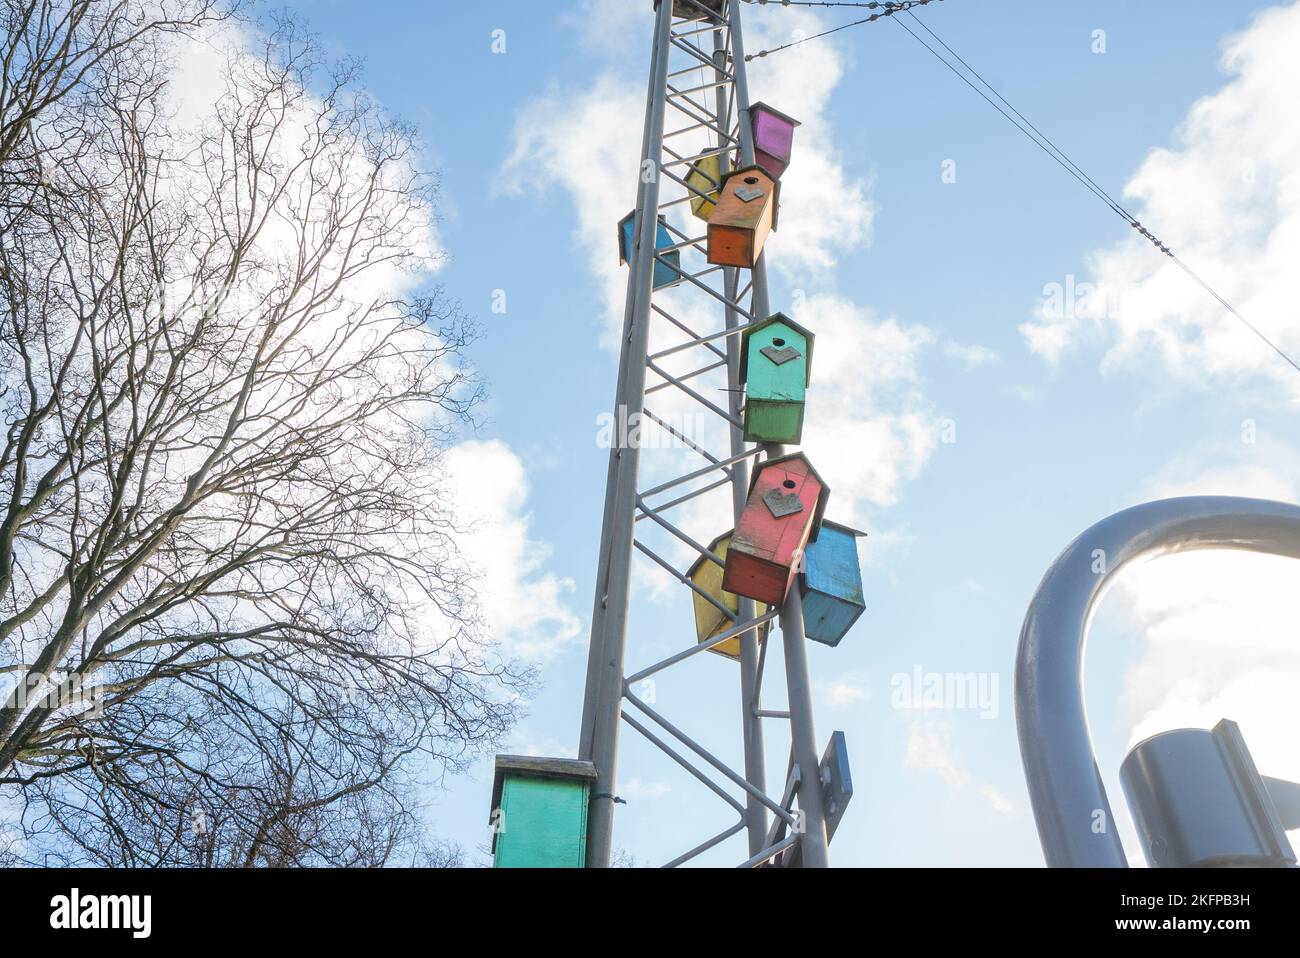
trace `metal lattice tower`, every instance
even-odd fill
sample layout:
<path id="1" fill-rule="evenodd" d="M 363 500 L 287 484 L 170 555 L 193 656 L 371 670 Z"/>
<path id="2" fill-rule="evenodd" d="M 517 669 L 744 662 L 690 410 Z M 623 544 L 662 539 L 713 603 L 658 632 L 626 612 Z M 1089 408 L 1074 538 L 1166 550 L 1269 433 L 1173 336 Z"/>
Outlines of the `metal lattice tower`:
<path id="1" fill-rule="evenodd" d="M 668 431 L 699 456 L 703 465 L 647 488 L 639 487 L 640 444 L 618 429 L 610 451 L 579 754 L 597 767 L 588 820 L 587 866 L 606 867 L 610 859 L 620 724 L 625 722 L 691 773 L 737 813 L 738 822 L 668 862 L 679 865 L 745 829 L 753 866 L 773 861 L 816 868 L 827 866 L 827 839 L 800 592 L 792 587 L 783 608 L 757 616 L 755 601 L 741 597 L 735 614 L 706 595 L 734 624 L 720 634 L 628 676 L 624 674 L 634 550 L 699 595 L 704 593 L 637 532 L 650 527 L 684 544 L 707 561 L 722 562 L 669 518 L 668 511 L 729 483 L 735 520 L 747 501 L 751 461 L 783 455 L 781 445 L 747 446 L 743 439 L 739 374 L 741 332 L 771 314 L 764 257 L 749 271 L 707 264 L 704 236 L 688 236 L 666 219 L 674 245 L 655 251 L 659 216 L 703 193 L 686 182 L 693 163 L 717 155 L 724 174 L 733 160 L 743 167 L 754 163 L 739 0 L 664 0 L 657 7 L 635 213 L 614 416 L 619 424 L 637 416 Z M 745 770 L 733 770 L 632 691 L 638 683 L 737 636 L 740 641 L 740 698 Z M 663 390 L 678 390 L 727 426 L 731 442 L 725 454 L 711 451 L 675 430 L 646 399 Z M 788 711 L 763 710 L 759 699 L 765 656 L 775 637 L 759 643 L 758 629 L 778 617 L 787 679 Z M 655 288 L 655 264 L 666 264 L 680 276 L 676 301 L 689 294 L 693 306 L 714 306 L 722 323 L 713 331 L 698 331 L 668 309 Z M 766 792 L 762 719 L 787 719 L 791 733 L 790 764 L 779 796 Z M 727 369 L 727 406 L 717 405 L 701 391 L 701 378 Z M 651 354 L 651 323 L 670 325 L 685 340 Z M 698 356 L 702 366 L 676 374 L 665 367 L 682 355 Z M 703 133 L 711 144 L 695 154 L 682 146 Z"/>

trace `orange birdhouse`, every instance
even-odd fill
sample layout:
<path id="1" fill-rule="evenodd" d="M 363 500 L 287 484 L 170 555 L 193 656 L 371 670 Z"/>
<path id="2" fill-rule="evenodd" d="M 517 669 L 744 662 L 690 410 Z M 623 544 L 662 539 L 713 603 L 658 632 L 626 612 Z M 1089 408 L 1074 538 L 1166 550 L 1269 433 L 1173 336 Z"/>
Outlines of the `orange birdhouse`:
<path id="1" fill-rule="evenodd" d="M 759 166 L 749 166 L 729 173 L 723 177 L 718 202 L 708 219 L 707 238 L 707 259 L 710 264 L 747 268 L 752 268 L 759 258 L 769 232 L 776 229 L 780 184 Z"/>
<path id="2" fill-rule="evenodd" d="M 830 490 L 802 452 L 758 463 L 752 478 L 747 502 L 735 530 L 727 553 L 722 584 L 724 590 L 776 606 L 782 605 L 795 577 L 807 543 L 817 538 Z"/>

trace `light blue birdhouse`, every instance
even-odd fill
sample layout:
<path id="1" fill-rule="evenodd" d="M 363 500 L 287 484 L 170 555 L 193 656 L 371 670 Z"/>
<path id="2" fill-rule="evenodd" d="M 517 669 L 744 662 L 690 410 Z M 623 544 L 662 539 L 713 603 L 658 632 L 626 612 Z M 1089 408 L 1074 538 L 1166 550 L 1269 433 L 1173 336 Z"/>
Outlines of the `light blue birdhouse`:
<path id="1" fill-rule="evenodd" d="M 680 272 L 680 250 L 671 250 L 655 261 L 653 275 L 653 284 L 655 289 L 676 285 L 683 281 Z M 635 223 L 635 211 L 628 214 L 618 225 L 620 264 L 628 262 L 635 245 L 634 227 Z M 674 243 L 661 215 L 658 219 L 655 245 L 657 251 L 669 250 Z"/>
<path id="2" fill-rule="evenodd" d="M 825 519 L 818 538 L 806 546 L 802 573 L 799 578 L 807 638 L 835 647 L 866 608 L 856 540 L 865 533 Z"/>

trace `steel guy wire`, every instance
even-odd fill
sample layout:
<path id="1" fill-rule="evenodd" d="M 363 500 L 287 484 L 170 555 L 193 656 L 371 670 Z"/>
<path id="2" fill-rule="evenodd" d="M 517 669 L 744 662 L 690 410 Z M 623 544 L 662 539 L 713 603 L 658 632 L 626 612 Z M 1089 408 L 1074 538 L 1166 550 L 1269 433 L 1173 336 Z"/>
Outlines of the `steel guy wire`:
<path id="1" fill-rule="evenodd" d="M 890 17 L 897 13 L 909 11 L 914 7 L 927 5 L 932 2 L 941 2 L 941 0 L 899 0 L 895 2 L 837 3 L 814 3 L 809 0 L 798 2 L 794 0 L 746 0 L 746 2 L 765 6 L 768 2 L 778 3 L 782 6 L 848 6 L 883 10 L 867 17 L 806 37 L 802 37 L 776 47 L 762 50 L 744 57 L 747 62 L 779 52 L 812 40 L 822 38 L 854 26 L 870 23 L 883 18 Z"/>
<path id="2" fill-rule="evenodd" d="M 1258 328 L 1248 320 L 1224 297 L 1180 258 L 1083 170 L 1048 137 L 998 92 L 964 59 L 917 17 L 909 12 L 909 17 L 940 44 L 1016 116 L 1011 115 L 899 18 L 894 21 L 1050 157 L 1181 269 L 1231 314 L 1295 370 L 1300 373 L 1300 365 Z"/>

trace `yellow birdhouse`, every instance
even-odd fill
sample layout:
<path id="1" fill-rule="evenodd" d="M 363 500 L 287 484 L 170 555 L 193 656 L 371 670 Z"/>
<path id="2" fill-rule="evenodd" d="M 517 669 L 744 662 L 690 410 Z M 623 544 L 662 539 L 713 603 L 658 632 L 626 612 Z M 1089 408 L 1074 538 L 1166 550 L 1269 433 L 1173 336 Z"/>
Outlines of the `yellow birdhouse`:
<path id="1" fill-rule="evenodd" d="M 688 572 L 689 579 L 702 593 L 692 590 L 698 642 L 704 642 L 732 628 L 737 624 L 704 595 L 709 596 L 734 613 L 738 611 L 738 596 L 722 590 L 723 567 L 701 555 Z M 735 660 L 740 657 L 740 636 L 734 636 L 708 650 Z M 710 551 L 725 563 L 732 535 L 730 531 L 715 539 L 709 546 Z M 765 640 L 770 623 L 764 623 L 758 630 L 759 641 Z M 757 615 L 768 612 L 768 605 L 757 603 Z"/>
<path id="2" fill-rule="evenodd" d="M 692 190 L 690 202 L 692 213 L 698 218 L 707 222 L 715 207 L 721 180 L 721 166 L 719 153 L 703 158 L 693 164 L 685 181 Z"/>

